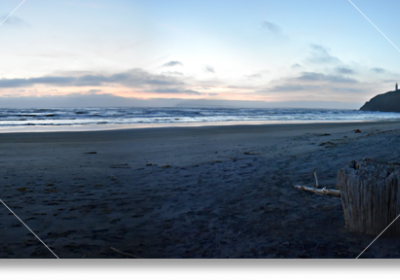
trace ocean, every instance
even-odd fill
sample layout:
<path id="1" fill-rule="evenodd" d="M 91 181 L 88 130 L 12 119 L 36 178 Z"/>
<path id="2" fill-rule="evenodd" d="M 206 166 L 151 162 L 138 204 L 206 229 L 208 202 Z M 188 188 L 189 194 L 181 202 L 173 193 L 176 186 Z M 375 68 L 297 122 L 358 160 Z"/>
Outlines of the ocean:
<path id="1" fill-rule="evenodd" d="M 400 120 L 400 113 L 369 112 L 352 110 L 314 109 L 282 108 L 270 109 L 228 108 L 139 108 L 120 107 L 116 108 L 74 108 L 22 109 L 0 108 L 0 128 L 57 127 L 69 128 L 78 127 L 82 128 L 89 127 L 94 128 L 102 126 L 124 125 L 134 127 L 145 127 L 157 124 L 172 125 L 211 125 L 215 123 L 237 124 L 244 123 L 291 123 L 314 122 L 355 122 L 392 120 L 390 121 Z"/>

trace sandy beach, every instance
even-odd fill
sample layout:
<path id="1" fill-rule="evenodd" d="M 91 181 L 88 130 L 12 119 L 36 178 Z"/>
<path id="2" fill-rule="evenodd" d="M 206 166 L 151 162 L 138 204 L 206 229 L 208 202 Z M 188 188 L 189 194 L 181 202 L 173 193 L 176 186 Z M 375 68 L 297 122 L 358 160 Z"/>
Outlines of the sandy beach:
<path id="1" fill-rule="evenodd" d="M 340 198 L 317 195 L 293 189 L 294 184 L 314 185 L 313 170 L 317 168 L 320 184 L 334 188 L 338 171 L 350 161 L 368 157 L 382 161 L 398 161 L 400 154 L 400 122 L 377 122 L 373 123 L 340 123 L 215 126 L 135 129 L 81 132 L 0 133 L 0 198 L 61 258 L 337 258 L 355 258 L 375 237 L 349 232 L 344 227 L 343 211 Z M 55 258 L 4 206 L 0 205 L 1 258 Z M 383 236 L 362 255 L 368 258 L 400 258 L 400 240 Z"/>

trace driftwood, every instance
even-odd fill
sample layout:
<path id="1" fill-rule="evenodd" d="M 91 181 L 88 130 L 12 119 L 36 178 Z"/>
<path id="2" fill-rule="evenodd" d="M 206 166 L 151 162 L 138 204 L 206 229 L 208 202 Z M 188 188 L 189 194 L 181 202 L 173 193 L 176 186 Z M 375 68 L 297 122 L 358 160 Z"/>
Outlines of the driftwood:
<path id="1" fill-rule="evenodd" d="M 301 190 L 302 190 L 315 193 L 315 194 L 324 195 L 328 195 L 333 196 L 340 197 L 341 195 L 339 190 L 331 189 L 325 188 L 327 187 L 322 188 L 306 187 L 308 186 L 299 185 L 295 185 L 294 188 Z"/>
<path id="2" fill-rule="evenodd" d="M 327 195 L 339 197 L 341 196 L 340 191 L 335 189 L 330 189 L 325 187 L 321 188 L 318 188 L 319 186 L 318 180 L 316 172 L 316 169 L 314 169 L 315 187 L 309 187 L 302 185 L 295 185 L 294 188 L 301 190 L 302 190 L 315 193 L 316 194 L 323 195 Z"/>
<path id="3" fill-rule="evenodd" d="M 400 213 L 400 166 L 396 163 L 385 163 L 369 160 L 371 159 L 363 159 L 358 162 L 352 161 L 349 165 L 338 172 L 338 177 L 337 186 L 340 190 L 346 228 L 351 231 L 373 235 L 379 235 Z M 385 232 L 385 236 L 393 236 L 400 235 L 400 222 L 396 220 Z"/>

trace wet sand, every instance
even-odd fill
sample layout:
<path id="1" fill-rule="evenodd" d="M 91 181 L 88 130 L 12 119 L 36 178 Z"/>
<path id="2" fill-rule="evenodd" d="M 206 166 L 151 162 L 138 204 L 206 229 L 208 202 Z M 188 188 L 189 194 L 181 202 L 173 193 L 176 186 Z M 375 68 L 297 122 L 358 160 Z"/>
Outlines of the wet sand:
<path id="1" fill-rule="evenodd" d="M 313 170 L 317 167 L 320 184 L 334 188 L 338 171 L 350 161 L 367 157 L 383 161 L 398 161 L 400 154 L 400 122 L 380 122 L 374 123 L 301 124 L 158 128 L 79 132 L 0 133 L 0 198 L 61 258 L 125 258 L 129 257 L 148 258 L 354 258 L 376 237 L 352 233 L 345 229 L 340 198 L 321 196 L 293 189 L 294 184 L 314 185 Z M 0 258 L 50 258 L 54 257 L 5 207 L 0 204 Z M 362 255 L 371 258 L 400 257 L 400 240 L 383 236 Z"/>

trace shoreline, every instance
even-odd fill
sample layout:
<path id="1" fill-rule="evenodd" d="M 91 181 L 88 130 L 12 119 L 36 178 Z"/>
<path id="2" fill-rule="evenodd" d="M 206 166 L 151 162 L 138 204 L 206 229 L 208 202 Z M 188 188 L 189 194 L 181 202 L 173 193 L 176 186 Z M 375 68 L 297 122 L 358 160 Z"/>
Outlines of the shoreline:
<path id="1" fill-rule="evenodd" d="M 0 127 L 0 134 L 5 133 L 32 133 L 55 132 L 80 132 L 103 131 L 133 130 L 140 129 L 175 128 L 185 128 L 208 127 L 229 127 L 252 126 L 263 126 L 308 125 L 320 125 L 324 124 L 329 126 L 333 125 L 372 124 L 395 124 L 400 123 L 400 120 L 394 120 L 375 120 L 343 121 L 237 121 L 215 122 L 204 122 L 182 123 L 167 123 L 135 124 L 124 125 L 116 124 L 105 125 L 87 126 L 45 126 L 35 125 L 19 127 L 8 126 L 6 127 Z"/>
<path id="2" fill-rule="evenodd" d="M 353 160 L 368 157 L 384 161 L 399 161 L 400 149 L 397 144 L 400 136 L 400 122 L 332 123 L 179 127 L 91 131 L 27 133 L 0 133 L 0 198 L 61 258 L 124 258 L 131 255 L 140 258 L 355 258 L 375 237 L 351 233 L 344 228 L 343 212 L 340 198 L 323 197 L 293 189 L 294 184 L 310 185 L 314 183 L 313 170 L 317 167 L 319 180 L 322 186 L 335 187 L 338 170 Z M 50 252 L 37 240 L 4 208 L 0 213 L 0 233 L 3 239 L 0 252 L 0 258 L 53 258 Z M 400 245 L 400 241 L 393 238 L 381 237 L 378 243 L 367 250 L 362 257 L 400 257 L 400 253 L 392 249 Z M 117 253 L 112 247 L 126 254 Z"/>

